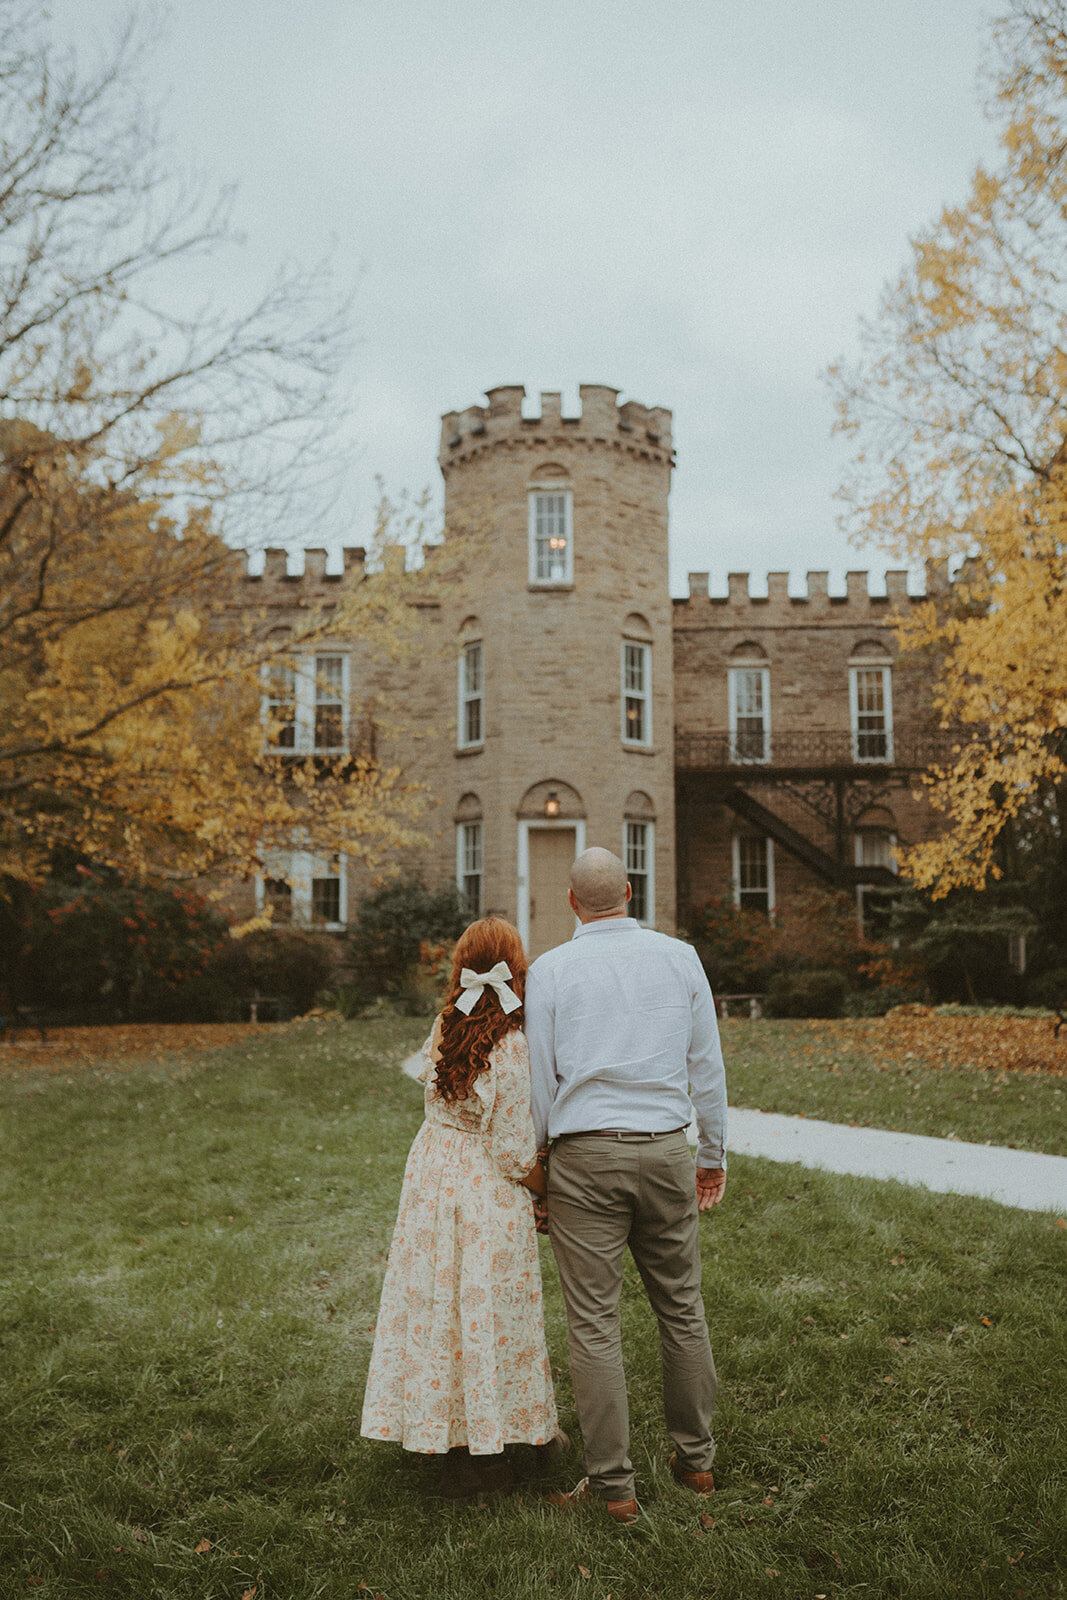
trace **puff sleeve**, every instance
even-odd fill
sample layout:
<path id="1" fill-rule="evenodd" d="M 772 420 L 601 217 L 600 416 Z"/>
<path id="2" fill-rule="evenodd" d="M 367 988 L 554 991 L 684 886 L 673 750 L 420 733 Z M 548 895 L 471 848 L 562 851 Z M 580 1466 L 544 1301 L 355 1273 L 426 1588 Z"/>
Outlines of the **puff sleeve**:
<path id="1" fill-rule="evenodd" d="M 517 1183 L 529 1172 L 535 1161 L 537 1152 L 530 1106 L 530 1070 L 528 1046 L 524 1034 L 516 1029 L 501 1040 L 494 1062 L 495 1093 L 486 1131 L 488 1153 L 494 1165 L 504 1178 Z"/>

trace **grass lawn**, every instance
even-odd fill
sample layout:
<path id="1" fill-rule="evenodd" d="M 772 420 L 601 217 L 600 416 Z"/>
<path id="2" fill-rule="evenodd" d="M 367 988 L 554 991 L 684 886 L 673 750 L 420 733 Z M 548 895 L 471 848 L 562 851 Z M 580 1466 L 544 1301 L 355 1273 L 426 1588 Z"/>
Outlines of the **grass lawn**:
<path id="1" fill-rule="evenodd" d="M 1053 1042 L 1051 1020 L 922 1016 L 834 1022 L 728 1020 L 721 1025 L 731 1105 L 908 1132 L 1067 1155 L 1067 1032 Z"/>
<path id="2" fill-rule="evenodd" d="M 128 1595 L 143 1600 L 363 1600 L 559 1600 L 728 1600 L 1001 1595 L 1041 1600 L 1067 1593 L 1067 1457 L 1063 1375 L 1067 1361 L 1067 1231 L 1054 1217 L 736 1157 L 724 1204 L 704 1219 L 705 1291 L 721 1383 L 715 1497 L 700 1503 L 669 1480 L 660 1407 L 656 1334 L 636 1280 L 628 1280 L 624 1306 L 638 1490 L 649 1516 L 641 1531 L 619 1530 L 592 1511 L 567 1518 L 542 1506 L 543 1489 L 577 1481 L 576 1461 L 535 1479 L 515 1497 L 460 1509 L 435 1498 L 435 1463 L 358 1438 L 363 1376 L 406 1149 L 421 1119 L 420 1094 L 395 1065 L 421 1038 L 421 1024 L 387 1020 L 279 1028 L 202 1055 L 122 1070 L 0 1080 L 4 1117 L 0 1314 L 6 1425 L 0 1433 L 0 1596 Z M 735 1099 L 780 1059 L 782 1082 L 822 1083 L 775 1025 L 728 1031 Z M 562 1307 L 548 1247 L 544 1256 L 549 1334 L 564 1425 L 573 1426 Z M 830 1096 L 779 1107 L 847 1119 L 859 1067 L 825 1074 Z M 970 1137 L 1000 1137 L 1005 1094 L 970 1102 Z M 1010 1086 L 1045 1109 L 1045 1082 L 1031 1075 Z"/>

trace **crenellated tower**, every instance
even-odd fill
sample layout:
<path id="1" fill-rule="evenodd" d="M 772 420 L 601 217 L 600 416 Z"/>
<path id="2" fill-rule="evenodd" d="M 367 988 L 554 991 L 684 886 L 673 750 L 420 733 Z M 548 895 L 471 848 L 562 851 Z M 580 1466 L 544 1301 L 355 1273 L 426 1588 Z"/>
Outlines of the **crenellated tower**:
<path id="1" fill-rule="evenodd" d="M 558 392 L 540 395 L 540 416 L 523 416 L 524 388 L 510 385 L 487 391 L 487 403 L 443 416 L 439 459 L 446 488 L 446 526 L 468 523 L 483 531 L 478 567 L 451 619 L 458 682 L 455 745 L 448 762 L 450 781 L 438 788 L 453 806 L 458 874 L 482 907 L 501 910 L 516 919 L 533 955 L 568 936 L 574 923 L 566 904 L 567 873 L 575 851 L 599 843 L 625 856 L 643 921 L 670 929 L 674 919 L 673 646 L 668 577 L 668 499 L 673 459 L 670 412 L 631 401 L 619 405 L 617 390 L 599 385 L 582 385 L 580 416 L 563 416 Z"/>

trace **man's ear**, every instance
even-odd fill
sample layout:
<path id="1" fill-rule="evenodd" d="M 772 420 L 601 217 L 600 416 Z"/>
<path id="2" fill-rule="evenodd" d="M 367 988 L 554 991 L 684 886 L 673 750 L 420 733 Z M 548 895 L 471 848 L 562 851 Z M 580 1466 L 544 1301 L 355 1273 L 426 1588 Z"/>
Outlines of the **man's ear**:
<path id="1" fill-rule="evenodd" d="M 579 913 L 579 907 L 573 889 L 568 888 L 568 902 L 576 917 Z"/>
<path id="2" fill-rule="evenodd" d="M 632 897 L 632 888 L 630 882 L 628 880 L 626 886 L 625 903 L 629 903 Z"/>

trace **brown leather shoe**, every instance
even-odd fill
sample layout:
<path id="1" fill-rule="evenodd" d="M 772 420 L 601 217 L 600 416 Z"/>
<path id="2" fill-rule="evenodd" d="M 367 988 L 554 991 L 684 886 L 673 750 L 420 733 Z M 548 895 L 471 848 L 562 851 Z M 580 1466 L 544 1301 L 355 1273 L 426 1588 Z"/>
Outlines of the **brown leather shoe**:
<path id="1" fill-rule="evenodd" d="M 675 1480 L 698 1495 L 707 1496 L 714 1492 L 715 1486 L 712 1471 L 690 1471 L 679 1467 L 676 1453 L 672 1453 L 669 1459 L 670 1470 Z"/>
<path id="2" fill-rule="evenodd" d="M 593 1494 L 586 1476 L 572 1491 L 553 1493 L 547 1496 L 548 1503 L 560 1509 L 572 1510 L 581 1505 L 590 1504 L 599 1504 L 605 1507 L 609 1516 L 618 1524 L 632 1524 L 640 1520 L 640 1511 L 636 1498 L 625 1500 L 605 1500 Z"/>

